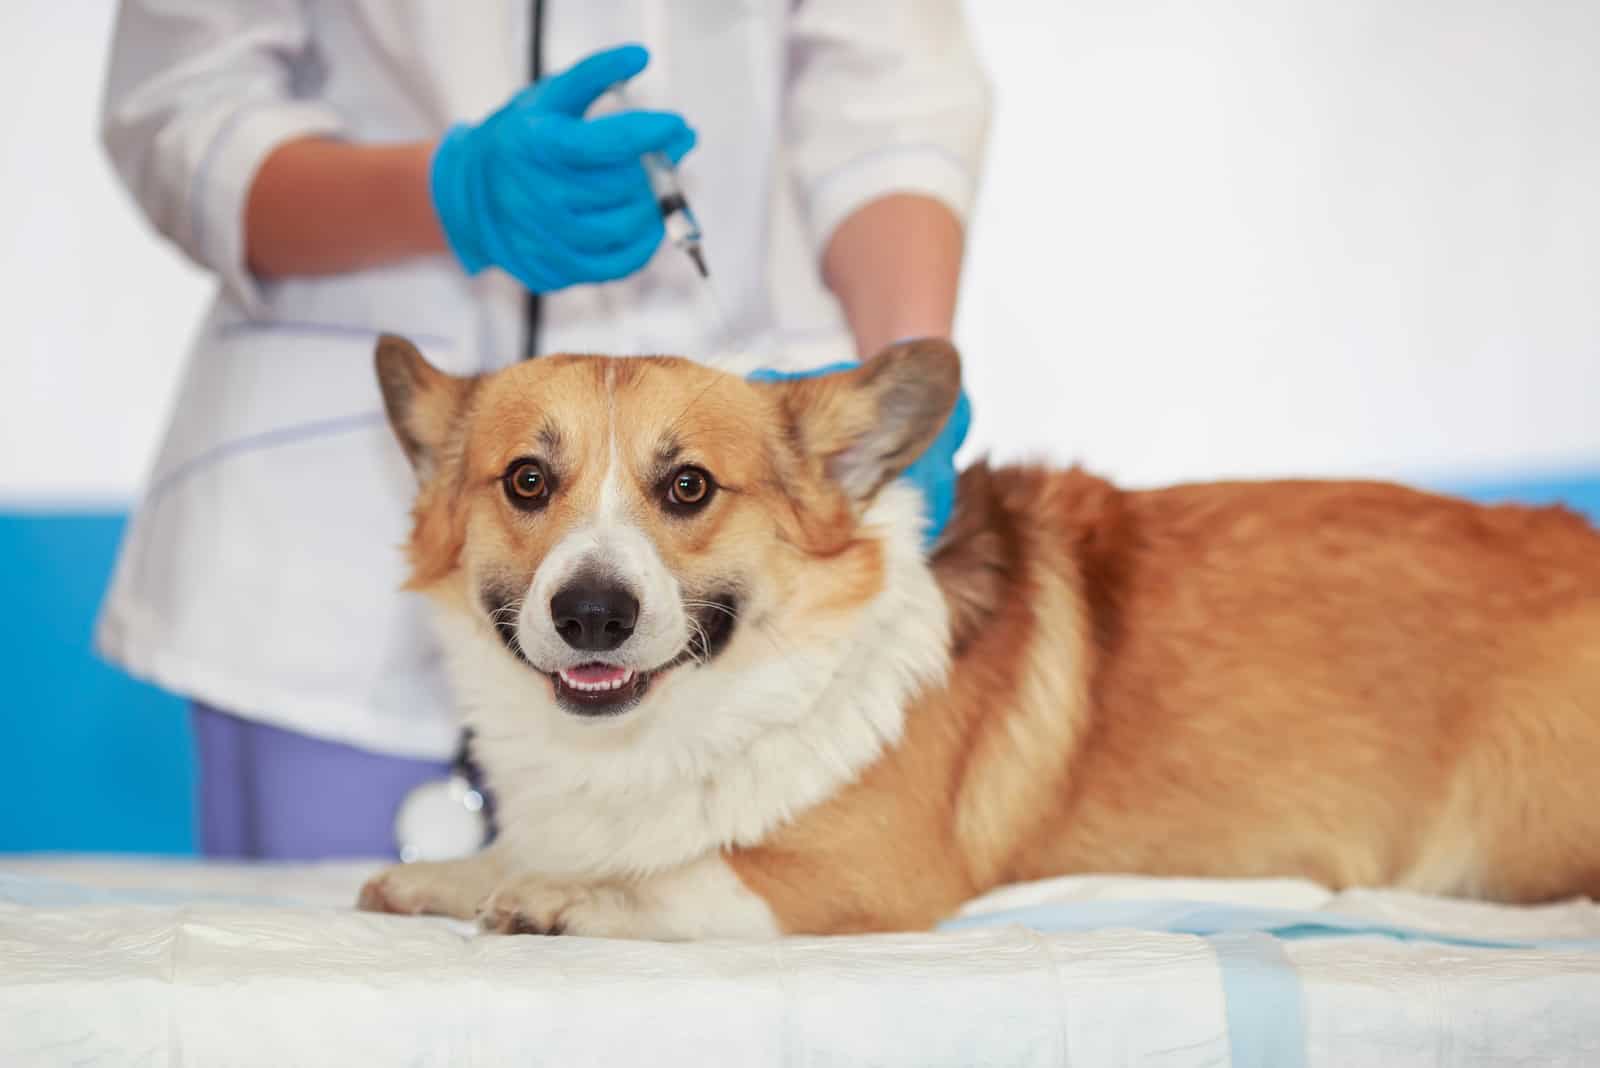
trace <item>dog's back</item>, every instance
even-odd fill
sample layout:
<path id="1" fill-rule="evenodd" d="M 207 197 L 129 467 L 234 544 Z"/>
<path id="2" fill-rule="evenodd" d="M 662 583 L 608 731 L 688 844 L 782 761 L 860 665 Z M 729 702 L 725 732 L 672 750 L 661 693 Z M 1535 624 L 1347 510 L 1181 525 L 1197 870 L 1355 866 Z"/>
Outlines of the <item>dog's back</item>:
<path id="1" fill-rule="evenodd" d="M 1295 482 L 1212 484 L 1127 494 L 1080 472 L 979 468 L 962 481 L 963 517 L 937 566 L 955 613 L 958 679 L 1026 648 L 1021 678 L 1059 680 L 1053 719 L 1019 693 L 989 702 L 959 791 L 992 811 L 1005 807 L 1003 777 L 1016 754 L 983 764 L 990 733 L 1065 748 L 1046 818 L 1007 852 L 1000 877 L 1014 880 L 1075 871 L 1307 876 L 1333 885 L 1398 884 L 1422 890 L 1524 900 L 1600 891 L 1600 807 L 1592 802 L 1600 751 L 1600 536 L 1580 518 L 1559 509 L 1485 508 L 1384 484 Z"/>

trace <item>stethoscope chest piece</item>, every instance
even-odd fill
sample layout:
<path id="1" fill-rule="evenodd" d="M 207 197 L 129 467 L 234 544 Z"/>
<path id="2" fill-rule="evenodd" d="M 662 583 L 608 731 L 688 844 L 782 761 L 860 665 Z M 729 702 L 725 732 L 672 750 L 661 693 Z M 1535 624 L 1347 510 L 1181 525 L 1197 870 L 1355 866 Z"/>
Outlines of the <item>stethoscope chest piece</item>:
<path id="1" fill-rule="evenodd" d="M 482 849 L 489 839 L 489 822 L 483 795 L 461 774 L 452 774 L 449 778 L 426 782 L 412 789 L 402 801 L 395 818 L 394 833 L 401 860 L 405 862 L 450 860 L 468 856 Z"/>

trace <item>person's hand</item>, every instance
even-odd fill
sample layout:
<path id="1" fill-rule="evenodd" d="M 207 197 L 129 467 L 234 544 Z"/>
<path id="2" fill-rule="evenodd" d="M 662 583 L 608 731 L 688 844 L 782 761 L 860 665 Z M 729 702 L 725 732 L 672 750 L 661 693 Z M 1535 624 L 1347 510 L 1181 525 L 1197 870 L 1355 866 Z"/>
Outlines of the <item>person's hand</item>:
<path id="1" fill-rule="evenodd" d="M 969 431 L 971 420 L 971 405 L 964 387 L 952 411 L 939 435 L 929 447 L 899 478 L 914 485 L 923 496 L 928 523 L 924 536 L 924 550 L 931 549 L 938 541 L 953 514 L 958 476 L 954 460 Z M 813 377 L 846 371 L 859 366 L 857 362 L 841 362 L 795 373 L 760 368 L 747 376 L 753 381 L 777 381 Z"/>
<path id="2" fill-rule="evenodd" d="M 648 262 L 663 237 L 663 221 L 639 158 L 646 152 L 663 152 L 676 163 L 695 145 L 695 134 L 679 114 L 633 110 L 586 121 L 583 114 L 606 90 L 644 70 L 649 58 L 645 49 L 632 44 L 592 55 L 565 71 L 523 90 L 481 124 L 453 126 L 436 149 L 431 165 L 430 188 L 433 204 L 451 249 L 469 274 L 497 265 L 534 292 L 549 292 L 576 284 L 613 280 L 633 274 Z"/>

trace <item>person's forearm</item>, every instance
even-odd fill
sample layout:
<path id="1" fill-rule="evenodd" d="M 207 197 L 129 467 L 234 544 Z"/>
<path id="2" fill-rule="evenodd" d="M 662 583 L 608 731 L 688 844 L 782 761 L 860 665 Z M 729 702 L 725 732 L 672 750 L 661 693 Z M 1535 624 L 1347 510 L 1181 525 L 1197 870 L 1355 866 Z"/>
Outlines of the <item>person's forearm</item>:
<path id="1" fill-rule="evenodd" d="M 319 139 L 305 139 L 287 143 L 268 155 L 251 188 L 246 209 L 246 254 L 251 271 L 264 278 L 344 273 L 444 251 L 448 248 L 429 196 L 429 168 L 433 150 L 432 144 L 356 145 Z"/>
<path id="2" fill-rule="evenodd" d="M 949 337 L 953 325 L 963 252 L 963 227 L 954 214 L 938 200 L 916 194 L 896 194 L 870 202 L 845 219 L 835 231 L 823 256 L 823 279 L 840 300 L 860 355 L 870 355 L 896 339 L 917 336 Z"/>

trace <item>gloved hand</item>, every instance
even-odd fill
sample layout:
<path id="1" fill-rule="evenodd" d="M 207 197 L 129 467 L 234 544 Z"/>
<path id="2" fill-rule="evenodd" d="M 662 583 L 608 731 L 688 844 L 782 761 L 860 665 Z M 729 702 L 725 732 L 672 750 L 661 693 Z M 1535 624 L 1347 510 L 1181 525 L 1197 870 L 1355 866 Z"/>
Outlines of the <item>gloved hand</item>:
<path id="1" fill-rule="evenodd" d="M 971 421 L 971 405 L 964 387 L 943 429 L 931 445 L 900 477 L 917 488 L 923 496 L 929 522 L 924 534 L 924 550 L 931 549 L 945 529 L 953 513 L 958 475 L 953 461 L 967 435 Z M 755 381 L 777 381 L 818 376 L 850 370 L 858 366 L 856 362 L 840 362 L 809 370 L 794 373 L 761 368 L 749 374 L 748 378 Z"/>
<path id="2" fill-rule="evenodd" d="M 569 69 L 525 89 L 480 124 L 453 126 L 436 150 L 431 165 L 430 188 L 433 204 L 452 250 L 470 275 L 490 266 L 500 267 L 534 292 L 551 292 L 574 284 L 612 280 L 628 276 L 648 263 L 663 236 L 662 219 L 639 157 L 646 152 L 661 151 L 677 162 L 695 145 L 695 134 L 679 114 L 633 110 L 586 121 L 583 114 L 608 88 L 643 71 L 649 59 L 646 49 L 632 44 L 592 55 Z"/>

